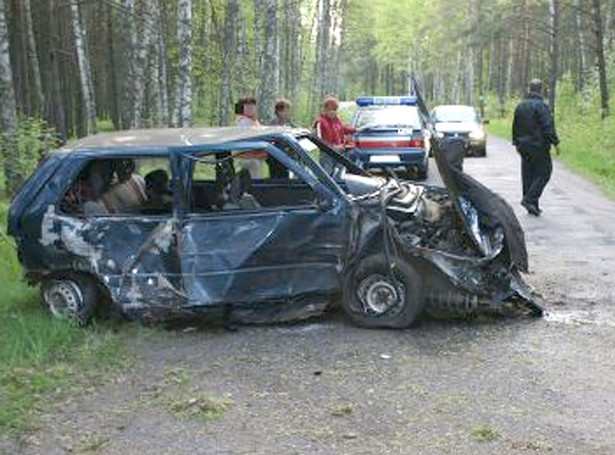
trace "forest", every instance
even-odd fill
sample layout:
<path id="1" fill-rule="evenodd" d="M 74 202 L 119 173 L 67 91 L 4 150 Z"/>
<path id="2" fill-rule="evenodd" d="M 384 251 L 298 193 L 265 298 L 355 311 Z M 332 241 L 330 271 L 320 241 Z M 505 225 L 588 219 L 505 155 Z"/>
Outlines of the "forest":
<path id="1" fill-rule="evenodd" d="M 598 136 L 610 123 L 609 96 L 613 85 L 615 22 L 615 0 L 282 0 L 0 0 L 0 128 L 2 132 L 2 160 L 6 192 L 12 194 L 48 148 L 75 137 L 117 129 L 181 126 L 227 125 L 234 121 L 233 103 L 243 95 L 258 98 L 260 118 L 265 122 L 272 116 L 276 98 L 285 97 L 293 102 L 296 122 L 308 127 L 318 112 L 320 100 L 329 93 L 350 101 L 359 94 L 398 95 L 409 93 L 411 77 L 415 77 L 428 104 L 461 103 L 479 106 L 490 119 L 505 118 L 531 78 L 541 78 L 548 84 L 548 100 L 562 124 L 577 125 L 579 117 L 590 118 Z M 596 151 L 611 164 L 604 177 L 610 179 L 615 160 L 612 152 L 605 152 L 613 138 Z"/>

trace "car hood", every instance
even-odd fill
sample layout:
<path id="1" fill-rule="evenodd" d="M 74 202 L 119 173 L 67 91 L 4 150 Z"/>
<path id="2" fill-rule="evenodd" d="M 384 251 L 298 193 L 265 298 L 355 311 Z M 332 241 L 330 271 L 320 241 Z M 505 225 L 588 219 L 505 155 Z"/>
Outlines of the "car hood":
<path id="1" fill-rule="evenodd" d="M 472 122 L 436 122 L 435 127 L 436 131 L 441 132 L 469 132 L 481 129 L 481 126 L 476 123 Z"/>

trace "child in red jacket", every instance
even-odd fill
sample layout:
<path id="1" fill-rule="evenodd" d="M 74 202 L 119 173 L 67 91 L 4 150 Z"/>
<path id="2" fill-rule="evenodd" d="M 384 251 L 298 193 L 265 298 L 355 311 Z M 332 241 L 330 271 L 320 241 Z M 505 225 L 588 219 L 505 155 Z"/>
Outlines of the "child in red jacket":
<path id="1" fill-rule="evenodd" d="M 321 114 L 315 122 L 314 126 L 317 135 L 338 152 L 344 152 L 345 135 L 355 133 L 356 129 L 343 124 L 337 114 L 339 103 L 335 97 L 329 96 L 323 100 Z"/>

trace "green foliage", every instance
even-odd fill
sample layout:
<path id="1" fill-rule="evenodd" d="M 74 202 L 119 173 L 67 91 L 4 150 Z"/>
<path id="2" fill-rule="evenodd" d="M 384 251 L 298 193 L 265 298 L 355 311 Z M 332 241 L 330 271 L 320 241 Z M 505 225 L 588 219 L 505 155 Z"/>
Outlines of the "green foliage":
<path id="1" fill-rule="evenodd" d="M 14 169 L 25 179 L 35 168 L 48 151 L 55 147 L 56 139 L 55 133 L 53 129 L 48 127 L 45 121 L 37 118 L 32 118 L 24 117 L 19 119 L 17 131 L 15 135 L 14 141 L 3 140 L 2 147 L 17 147 L 17 154 L 11 154 L 8 156 L 17 156 L 18 160 Z M 0 156 L 0 165 L 4 166 L 5 151 Z M 0 178 L 0 189 L 4 190 L 5 186 L 5 180 Z"/>
<path id="2" fill-rule="evenodd" d="M 123 362 L 121 338 L 110 331 L 96 326 L 84 329 L 65 321 L 54 320 L 44 313 L 35 289 L 27 286 L 21 279 L 21 267 L 17 259 L 13 242 L 2 229 L 0 240 L 0 281 L 3 291 L 0 296 L 0 433 L 18 432 L 31 428 L 36 422 L 36 415 L 49 405 L 49 396 L 70 393 L 72 387 L 89 374 L 117 366 Z M 0 221 L 5 227 L 8 203 L 3 200 L 0 204 Z"/>

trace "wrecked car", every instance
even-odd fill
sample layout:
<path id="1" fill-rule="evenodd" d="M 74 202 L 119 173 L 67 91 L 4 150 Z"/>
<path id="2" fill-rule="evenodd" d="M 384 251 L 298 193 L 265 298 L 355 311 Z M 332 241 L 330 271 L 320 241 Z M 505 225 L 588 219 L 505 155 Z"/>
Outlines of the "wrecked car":
<path id="1" fill-rule="evenodd" d="M 415 184 L 395 178 L 373 177 L 307 131 L 275 127 L 252 128 L 174 129 L 115 132 L 88 137 L 50 154 L 15 195 L 9 213 L 9 232 L 15 239 L 28 282 L 41 285 L 43 304 L 52 315 L 86 322 L 103 301 L 129 316 L 163 318 L 217 313 L 232 322 L 273 322 L 294 320 L 319 314 L 338 301 L 352 320 L 361 326 L 402 328 L 410 326 L 425 309 L 467 313 L 482 309 L 497 311 L 506 305 L 527 308 L 534 314 L 541 314 L 519 272 L 527 271 L 527 255 L 521 228 L 507 203 L 442 158 L 455 154 L 434 152 L 446 188 Z M 260 159 L 263 175 L 253 177 L 244 165 L 246 159 Z"/>

